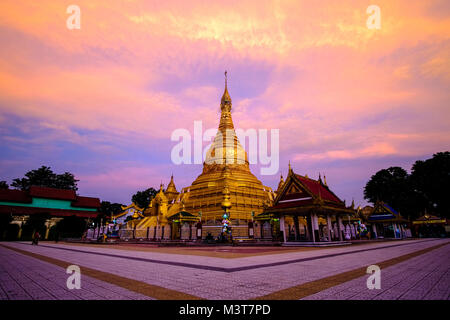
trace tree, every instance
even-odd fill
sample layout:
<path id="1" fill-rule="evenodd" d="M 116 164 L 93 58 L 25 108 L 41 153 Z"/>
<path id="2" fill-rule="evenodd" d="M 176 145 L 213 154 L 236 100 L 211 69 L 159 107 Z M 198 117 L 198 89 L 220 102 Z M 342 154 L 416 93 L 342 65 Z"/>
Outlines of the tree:
<path id="1" fill-rule="evenodd" d="M 122 207 L 123 205 L 119 203 L 111 203 L 108 201 L 102 201 L 99 209 L 99 213 L 97 217 L 93 220 L 95 227 L 99 226 L 101 223 L 105 224 L 108 218 L 112 216 L 117 214 L 122 211 Z"/>
<path id="2" fill-rule="evenodd" d="M 151 187 L 143 191 L 138 191 L 137 193 L 132 196 L 132 202 L 133 202 L 138 206 L 144 209 L 145 210 L 149 206 L 152 199 L 156 196 L 157 192 L 154 188 Z"/>
<path id="3" fill-rule="evenodd" d="M 5 181 L 0 181 L 0 189 L 8 189 L 9 187 L 8 183 Z"/>
<path id="4" fill-rule="evenodd" d="M 99 211 L 100 213 L 105 215 L 106 216 L 116 215 L 118 213 L 122 211 L 122 206 L 124 205 L 117 203 L 111 203 L 108 201 L 102 201 L 101 204 Z"/>
<path id="5" fill-rule="evenodd" d="M 449 194 L 450 186 L 450 151 L 435 153 L 433 157 L 424 161 L 416 161 L 412 168 L 411 177 L 411 182 L 415 192 L 424 200 L 423 207 L 429 213 L 443 217 L 450 217 L 450 198 Z"/>
<path id="6" fill-rule="evenodd" d="M 418 205 L 421 199 L 415 196 L 414 191 L 411 185 L 410 178 L 406 170 L 400 167 L 389 167 L 391 168 L 379 170 L 367 183 L 364 190 L 364 198 L 373 203 L 377 201 L 382 201 L 388 204 L 405 216 L 408 217 L 417 217 L 419 210 Z"/>
<path id="7" fill-rule="evenodd" d="M 42 166 L 38 169 L 32 170 L 26 173 L 24 178 L 17 178 L 13 180 L 12 187 L 19 189 L 23 191 L 27 191 L 32 186 L 37 186 L 54 188 L 74 190 L 78 190 L 77 185 L 78 180 L 76 180 L 73 174 L 69 172 L 66 172 L 62 174 L 56 174 L 52 171 L 50 167 Z"/>

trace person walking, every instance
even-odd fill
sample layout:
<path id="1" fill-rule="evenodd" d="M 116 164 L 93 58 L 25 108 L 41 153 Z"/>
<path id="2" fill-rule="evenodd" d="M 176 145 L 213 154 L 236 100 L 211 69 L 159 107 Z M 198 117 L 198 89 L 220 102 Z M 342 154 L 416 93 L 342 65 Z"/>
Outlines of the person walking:
<path id="1" fill-rule="evenodd" d="M 32 243 L 33 244 L 39 245 L 38 244 L 40 236 L 39 232 L 37 230 L 34 234 L 34 237 Z"/>

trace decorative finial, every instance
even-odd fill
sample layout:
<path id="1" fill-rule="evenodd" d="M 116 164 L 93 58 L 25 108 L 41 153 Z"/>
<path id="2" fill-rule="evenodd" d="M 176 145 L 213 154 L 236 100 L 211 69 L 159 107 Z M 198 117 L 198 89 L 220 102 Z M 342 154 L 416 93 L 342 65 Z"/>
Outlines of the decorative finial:
<path id="1" fill-rule="evenodd" d="M 289 161 L 289 170 L 288 168 L 289 172 L 289 174 L 292 170 L 290 160 Z"/>
<path id="2" fill-rule="evenodd" d="M 225 105 L 224 104 L 230 105 L 230 110 L 227 111 L 230 111 L 231 109 L 231 98 L 228 92 L 227 85 L 227 71 L 224 72 L 225 78 L 225 87 L 223 95 L 221 99 L 221 105 Z"/>
<path id="3" fill-rule="evenodd" d="M 324 174 L 324 185 L 327 186 L 326 176 Z"/>

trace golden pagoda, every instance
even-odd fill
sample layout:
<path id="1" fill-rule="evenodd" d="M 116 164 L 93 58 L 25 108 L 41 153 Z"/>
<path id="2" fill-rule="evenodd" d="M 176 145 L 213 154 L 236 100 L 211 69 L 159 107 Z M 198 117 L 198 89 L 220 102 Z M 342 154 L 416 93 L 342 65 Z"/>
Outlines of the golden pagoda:
<path id="1" fill-rule="evenodd" d="M 265 208 L 271 205 L 274 197 L 272 189 L 263 185 L 250 171 L 247 154 L 241 145 L 236 134 L 231 114 L 232 102 L 227 86 L 226 71 L 225 73 L 225 89 L 221 99 L 221 113 L 218 131 L 210 148 L 207 153 L 202 172 L 190 186 L 182 189 L 179 199 L 183 201 L 185 210 L 199 217 L 202 223 L 213 236 L 220 234 L 222 217 L 224 212 L 222 204 L 224 200 L 224 191 L 231 204 L 229 210 L 233 237 L 248 237 L 248 223 L 255 216 L 263 212 Z"/>
<path id="2" fill-rule="evenodd" d="M 203 171 L 189 187 L 185 187 L 179 193 L 176 189 L 172 175 L 169 184 L 164 192 L 162 183 L 159 192 L 144 211 L 142 216 L 128 222 L 123 232 L 129 238 L 166 239 L 196 239 L 203 238 L 209 233 L 215 237 L 221 233 L 223 216 L 227 211 L 231 224 L 232 236 L 245 238 L 249 236 L 249 222 L 253 221 L 253 217 L 262 213 L 264 209 L 272 205 L 274 198 L 274 194 L 271 188 L 263 185 L 250 171 L 247 154 L 241 145 L 237 137 L 231 115 L 232 101 L 227 88 L 227 80 L 225 71 L 225 89 L 221 99 L 221 113 L 218 131 L 203 163 Z"/>

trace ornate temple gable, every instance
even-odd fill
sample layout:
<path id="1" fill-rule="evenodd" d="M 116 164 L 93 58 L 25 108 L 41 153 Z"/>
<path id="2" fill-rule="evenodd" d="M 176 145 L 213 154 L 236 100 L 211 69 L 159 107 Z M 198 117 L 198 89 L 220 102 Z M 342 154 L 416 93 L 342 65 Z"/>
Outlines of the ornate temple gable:
<path id="1" fill-rule="evenodd" d="M 370 221 L 391 220 L 403 220 L 402 216 L 394 209 L 387 204 L 381 201 L 379 201 L 375 203 L 372 213 L 368 216 L 368 220 Z"/>
<path id="2" fill-rule="evenodd" d="M 282 186 L 274 201 L 274 205 L 281 203 L 297 201 L 302 201 L 309 200 L 313 199 L 313 194 L 298 181 L 298 179 L 295 179 L 295 175 L 289 174 L 286 180 Z"/>
<path id="3" fill-rule="evenodd" d="M 304 176 L 294 173 L 289 164 L 288 177 L 278 192 L 274 202 L 274 206 L 280 204 L 287 205 L 288 203 L 297 204 L 301 203 L 304 204 L 333 205 L 333 206 L 345 208 L 344 203 L 320 180 L 314 180 Z"/>

